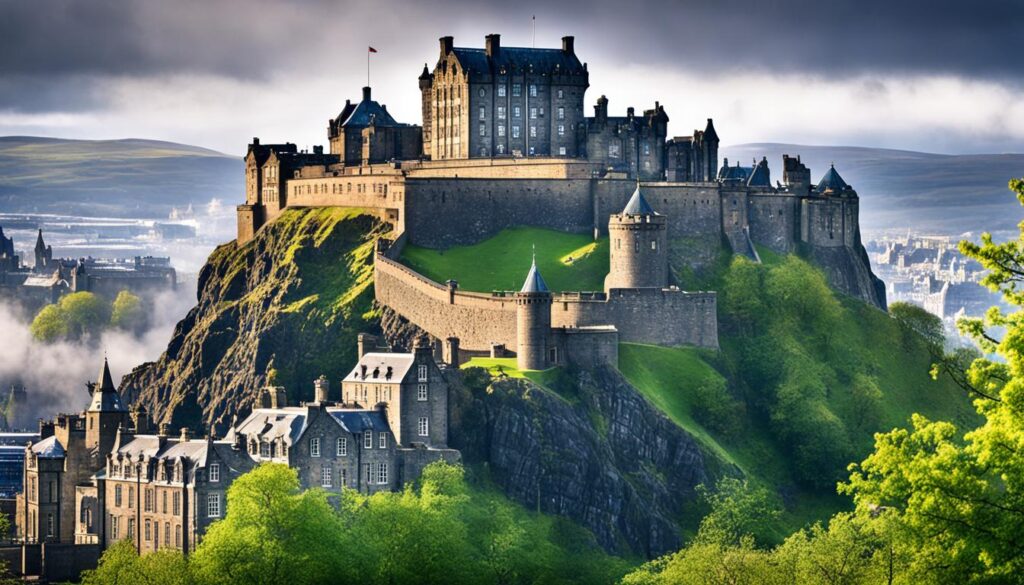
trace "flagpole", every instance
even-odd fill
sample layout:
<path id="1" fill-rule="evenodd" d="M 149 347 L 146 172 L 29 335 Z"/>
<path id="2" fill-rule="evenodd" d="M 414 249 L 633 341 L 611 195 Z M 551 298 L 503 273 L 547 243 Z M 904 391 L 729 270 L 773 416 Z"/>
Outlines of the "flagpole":
<path id="1" fill-rule="evenodd" d="M 367 51 L 367 87 L 370 87 L 370 52 L 368 48 Z"/>

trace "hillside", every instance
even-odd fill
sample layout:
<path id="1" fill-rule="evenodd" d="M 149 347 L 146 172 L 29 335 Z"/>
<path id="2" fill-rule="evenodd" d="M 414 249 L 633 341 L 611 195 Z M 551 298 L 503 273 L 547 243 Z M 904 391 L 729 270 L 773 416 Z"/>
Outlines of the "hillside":
<path id="1" fill-rule="evenodd" d="M 0 137 L 0 204 L 6 212 L 52 213 L 96 217 L 166 218 L 173 207 L 201 206 L 216 198 L 229 202 L 237 201 L 244 192 L 243 164 L 241 158 L 194 146 L 159 141 L 134 139 L 114 140 L 77 140 L 16 136 Z"/>
<path id="2" fill-rule="evenodd" d="M 917 231 L 958 235 L 967 232 L 1014 230 L 1020 218 L 1020 209 L 1016 201 L 1006 190 L 1006 178 L 1020 175 L 1024 164 L 1024 154 L 947 155 L 877 148 L 830 146 L 817 146 L 771 143 L 753 143 L 723 147 L 719 154 L 733 164 L 750 165 L 753 158 L 768 157 L 773 182 L 782 178 L 781 161 L 782 154 L 799 155 L 812 170 L 812 181 L 817 182 L 833 162 L 843 178 L 857 190 L 861 198 L 861 227 L 866 230 L 896 229 L 905 231 L 910 225 Z"/>

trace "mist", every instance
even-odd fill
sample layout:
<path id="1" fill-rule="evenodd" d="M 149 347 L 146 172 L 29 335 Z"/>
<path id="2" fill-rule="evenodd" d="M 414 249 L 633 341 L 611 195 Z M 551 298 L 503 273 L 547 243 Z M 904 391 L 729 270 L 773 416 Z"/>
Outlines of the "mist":
<path id="1" fill-rule="evenodd" d="M 35 340 L 29 329 L 31 321 L 19 308 L 6 301 L 0 301 L 0 329 L 3 333 L 5 349 L 0 354 L 0 396 L 5 400 L 12 384 L 22 384 L 27 392 L 27 404 L 10 423 L 12 427 L 24 427 L 35 431 L 37 418 L 48 418 L 60 412 L 79 412 L 87 406 L 89 398 L 86 383 L 97 380 L 106 354 L 115 385 L 119 385 L 121 378 L 140 364 L 157 359 L 166 348 L 177 322 L 184 317 L 195 302 L 194 280 L 190 285 L 180 286 L 174 291 L 164 291 L 152 297 L 148 328 L 141 335 L 119 330 L 106 330 L 97 340 L 69 341 L 46 343 Z"/>

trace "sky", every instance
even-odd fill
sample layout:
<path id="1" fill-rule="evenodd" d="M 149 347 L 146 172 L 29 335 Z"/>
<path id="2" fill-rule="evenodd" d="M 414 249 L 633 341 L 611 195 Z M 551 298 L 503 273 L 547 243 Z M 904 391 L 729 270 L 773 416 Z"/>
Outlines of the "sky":
<path id="1" fill-rule="evenodd" d="M 588 64 L 591 84 L 586 96 L 587 112 L 600 95 L 607 95 L 612 114 L 664 104 L 670 119 L 670 135 L 689 135 L 711 116 L 724 145 L 754 142 L 873 146 L 946 153 L 1024 152 L 1024 60 L 1019 57 L 1024 33 L 1024 4 L 1018 0 L 887 0 L 630 0 L 543 1 L 423 0 L 356 2 L 333 0 L 153 0 L 0 0 L 0 135 L 37 135 L 87 139 L 144 138 L 183 142 L 241 155 L 254 135 L 267 142 L 293 141 L 303 148 L 326 142 L 326 122 L 340 111 L 346 99 L 358 100 L 367 78 L 367 46 L 378 49 L 370 56 L 372 93 L 401 122 L 420 123 L 418 76 L 425 62 L 432 67 L 438 57 L 438 37 L 454 35 L 456 46 L 482 47 L 486 33 L 501 33 L 503 46 L 559 47 L 562 35 L 575 35 L 577 55 Z"/>

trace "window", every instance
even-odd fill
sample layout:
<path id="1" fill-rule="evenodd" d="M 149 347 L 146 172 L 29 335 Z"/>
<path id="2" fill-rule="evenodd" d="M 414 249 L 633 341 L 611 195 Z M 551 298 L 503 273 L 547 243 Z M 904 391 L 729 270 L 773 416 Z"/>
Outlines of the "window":
<path id="1" fill-rule="evenodd" d="M 549 349 L 549 361 L 554 364 L 558 364 L 558 355 L 557 348 L 554 347 Z"/>
<path id="2" fill-rule="evenodd" d="M 536 97 L 537 95 L 537 86 L 534 84 L 530 84 L 529 87 L 529 93 L 530 97 Z"/>
<path id="3" fill-rule="evenodd" d="M 172 514 L 176 515 L 180 515 L 180 493 L 176 492 L 172 496 Z"/>
<path id="4" fill-rule="evenodd" d="M 310 438 L 310 457 L 320 457 L 320 438 Z"/>
<path id="5" fill-rule="evenodd" d="M 420 417 L 418 420 L 418 436 L 425 437 L 429 435 L 429 425 L 427 417 Z"/>
<path id="6" fill-rule="evenodd" d="M 536 126 L 531 125 L 529 130 L 531 138 L 535 138 L 537 135 Z"/>
<path id="7" fill-rule="evenodd" d="M 388 467 L 387 463 L 380 463 L 378 467 L 377 483 L 383 485 L 388 483 Z"/>
<path id="8" fill-rule="evenodd" d="M 506 118 L 506 110 L 504 106 L 500 106 L 497 108 L 498 116 L 497 114 L 498 119 L 502 120 Z"/>
<path id="9" fill-rule="evenodd" d="M 114 514 L 110 514 L 111 533 L 114 540 L 119 539 L 119 531 L 118 518 Z"/>
<path id="10" fill-rule="evenodd" d="M 557 113 L 557 117 L 560 121 L 561 120 L 565 119 L 565 108 L 563 107 L 558 107 Z"/>
<path id="11" fill-rule="evenodd" d="M 144 490 L 144 512 L 153 512 L 154 503 L 153 499 L 153 491 L 150 487 Z"/>
<path id="12" fill-rule="evenodd" d="M 567 152 L 566 147 L 562 146 L 558 148 L 559 155 L 564 156 L 568 153 Z"/>
<path id="13" fill-rule="evenodd" d="M 651 240 L 651 249 L 655 251 L 657 250 L 657 241 L 655 240 Z"/>
<path id="14" fill-rule="evenodd" d="M 337 438 L 336 453 L 337 456 L 347 456 L 347 438 L 343 437 Z"/>
<path id="15" fill-rule="evenodd" d="M 134 486 L 129 486 L 128 491 L 128 500 L 127 505 L 129 509 L 134 508 L 135 498 L 135 491 Z"/>
<path id="16" fill-rule="evenodd" d="M 269 442 L 265 441 L 260 441 L 260 458 L 270 458 L 270 446 Z"/>
<path id="17" fill-rule="evenodd" d="M 52 513 L 47 514 L 47 529 L 46 536 L 50 538 L 54 537 L 54 518 Z"/>
<path id="18" fill-rule="evenodd" d="M 344 488 L 347 484 L 347 476 L 346 469 L 343 467 L 339 469 L 339 486 Z"/>
<path id="19" fill-rule="evenodd" d="M 165 514 L 168 512 L 168 501 L 167 494 L 168 496 L 166 489 L 160 493 L 162 493 L 162 507 L 161 512 Z"/>
<path id="20" fill-rule="evenodd" d="M 497 146 L 497 150 L 498 154 L 503 154 L 505 153 L 505 149 L 504 144 L 500 144 Z M 501 127 L 502 132 L 499 134 L 504 137 L 504 127 Z"/>
<path id="21" fill-rule="evenodd" d="M 374 475 L 371 464 L 367 463 L 364 466 L 364 483 L 368 485 L 371 483 Z"/>
<path id="22" fill-rule="evenodd" d="M 164 543 L 165 547 L 170 546 L 171 540 L 171 526 L 169 522 L 165 523 L 164 539 Z"/>
<path id="23" fill-rule="evenodd" d="M 544 117 L 545 113 L 544 112 L 544 108 L 542 107 L 539 108 L 539 113 L 540 117 Z"/>
<path id="24" fill-rule="evenodd" d="M 481 136 L 485 136 L 486 134 L 486 125 L 481 123 L 480 125 L 479 123 L 479 135 Z"/>
<path id="25" fill-rule="evenodd" d="M 499 125 L 498 128 L 498 136 L 500 137 L 504 137 L 506 133 L 505 130 L 505 126 L 503 125 Z M 499 152 L 503 152 L 503 146 L 499 144 Z"/>
<path id="26" fill-rule="evenodd" d="M 135 519 L 130 517 L 127 523 L 127 537 L 135 539 L 136 538 L 135 531 Z"/>
<path id="27" fill-rule="evenodd" d="M 332 487 L 332 469 L 330 465 L 322 465 L 321 470 L 321 487 Z"/>
<path id="28" fill-rule="evenodd" d="M 512 127 L 512 137 L 515 138 L 519 138 L 520 136 L 520 126 L 516 125 Z"/>
<path id="29" fill-rule="evenodd" d="M 372 431 L 364 431 L 364 449 L 372 449 L 373 442 Z"/>
<path id="30" fill-rule="evenodd" d="M 644 143 L 643 148 L 643 154 L 645 155 L 649 155 L 650 153 L 650 146 L 648 143 Z"/>
<path id="31" fill-rule="evenodd" d="M 558 91 L 557 89 L 557 97 L 558 99 L 562 99 L 564 97 L 564 93 L 563 90 L 559 89 Z"/>
<path id="32" fill-rule="evenodd" d="M 214 463 L 210 465 L 209 474 L 209 482 L 219 482 L 220 478 L 220 468 L 218 463 Z M 166 504 L 166 497 L 165 502 Z"/>
<path id="33" fill-rule="evenodd" d="M 557 126 L 557 132 L 558 136 L 564 136 L 565 134 L 565 126 L 561 124 Z"/>
<path id="34" fill-rule="evenodd" d="M 181 549 L 181 542 L 182 530 L 180 525 L 175 525 L 175 547 Z"/>
<path id="35" fill-rule="evenodd" d="M 115 496 L 114 498 L 115 502 L 115 506 L 122 506 L 122 485 L 115 485 Z"/>
<path id="36" fill-rule="evenodd" d="M 378 435 L 378 442 L 379 448 L 383 449 L 387 449 L 387 432 L 379 432 Z"/>
<path id="37" fill-rule="evenodd" d="M 419 384 L 417 388 L 417 400 L 422 401 L 428 400 L 428 384 Z"/>
<path id="38" fill-rule="evenodd" d="M 513 109 L 513 117 L 517 118 L 521 117 L 521 108 L 518 106 L 514 106 Z"/>
<path id="39" fill-rule="evenodd" d="M 519 97 L 521 94 L 521 84 L 517 83 L 515 83 L 512 87 L 512 96 L 515 97 Z"/>
<path id="40" fill-rule="evenodd" d="M 535 148 L 534 146 L 530 146 L 529 149 L 529 153 L 530 155 L 534 155 L 535 153 Z"/>
<path id="41" fill-rule="evenodd" d="M 207 512 L 208 518 L 219 518 L 221 515 L 221 508 L 220 493 L 212 493 L 207 495 Z"/>
<path id="42" fill-rule="evenodd" d="M 485 97 L 486 93 L 485 89 L 484 88 L 480 88 L 478 94 L 481 97 Z"/>
<path id="43" fill-rule="evenodd" d="M 428 365 L 419 365 L 417 371 L 418 374 L 416 379 L 420 382 L 424 382 L 428 381 Z"/>
<path id="44" fill-rule="evenodd" d="M 151 521 L 147 519 L 144 525 L 144 540 L 148 542 L 152 539 L 152 525 Z"/>
<path id="45" fill-rule="evenodd" d="M 537 117 L 538 111 L 536 107 L 531 107 L 530 110 L 530 118 L 533 119 L 537 119 Z"/>
<path id="46" fill-rule="evenodd" d="M 639 240 L 635 240 L 634 242 L 635 246 L 635 252 L 639 252 L 640 248 L 640 244 Z"/>
<path id="47" fill-rule="evenodd" d="M 650 161 L 644 161 L 644 166 L 645 170 L 650 170 L 651 166 Z"/>
<path id="48" fill-rule="evenodd" d="M 479 120 L 485 120 L 486 116 L 486 110 L 484 106 L 480 106 L 478 110 L 479 112 Z"/>
<path id="49" fill-rule="evenodd" d="M 620 145 L 617 143 L 610 143 L 608 149 L 608 154 L 609 158 L 619 158 L 620 152 Z"/>
<path id="50" fill-rule="evenodd" d="M 498 89 L 498 96 L 500 97 L 504 97 L 506 96 L 506 92 L 507 90 L 505 85 L 499 85 L 497 89 Z"/>

